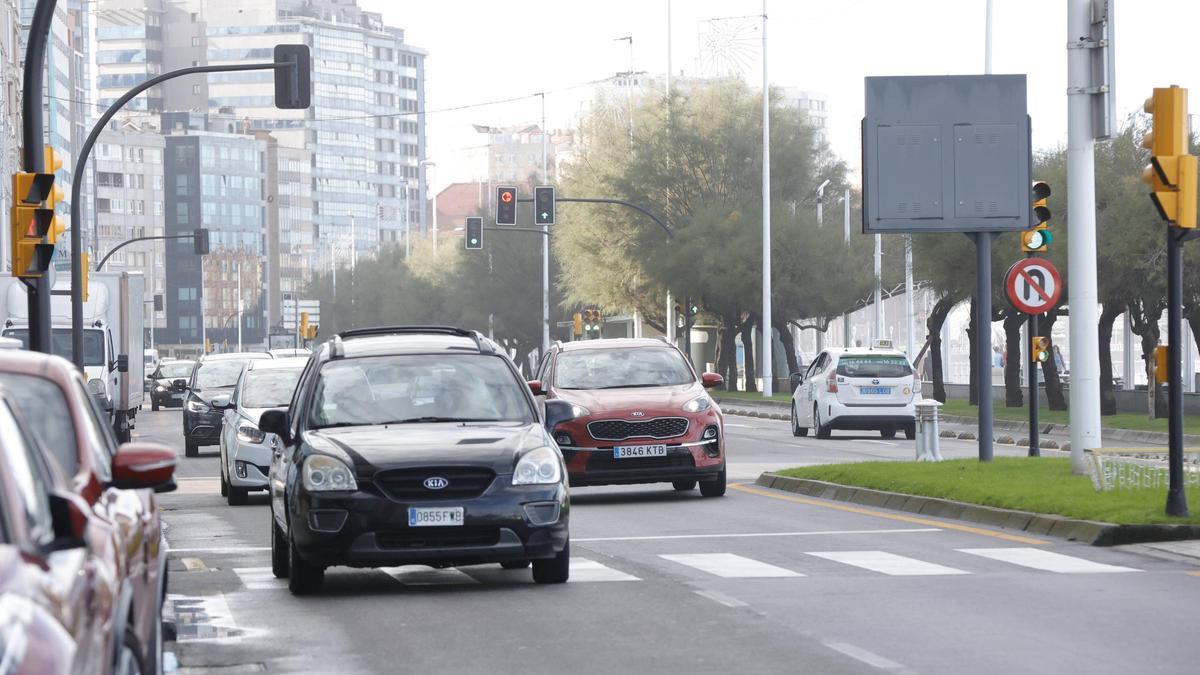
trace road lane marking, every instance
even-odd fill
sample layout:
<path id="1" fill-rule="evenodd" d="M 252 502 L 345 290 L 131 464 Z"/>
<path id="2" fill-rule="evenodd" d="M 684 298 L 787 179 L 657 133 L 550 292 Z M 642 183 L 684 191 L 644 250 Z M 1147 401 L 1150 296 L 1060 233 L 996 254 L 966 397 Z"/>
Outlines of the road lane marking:
<path id="1" fill-rule="evenodd" d="M 223 594 L 218 593 L 214 595 L 194 596 L 171 594 L 167 596 L 165 618 L 175 622 L 178 642 L 220 641 L 225 642 L 239 642 L 248 632 L 238 627 L 236 622 Z"/>
<path id="2" fill-rule="evenodd" d="M 891 529 L 838 530 L 818 531 L 774 532 L 752 533 L 722 533 L 702 534 L 633 536 L 578 538 L 573 537 L 572 541 L 579 543 L 651 541 L 727 538 L 788 537 L 825 535 L 890 534 L 934 532 L 941 531 L 940 528 L 899 528 Z"/>
<path id="3" fill-rule="evenodd" d="M 200 571 L 205 571 L 208 569 L 204 562 L 200 558 L 194 557 L 186 557 L 181 559 L 186 570 L 191 572 Z"/>
<path id="4" fill-rule="evenodd" d="M 730 488 L 760 496 L 802 504 L 910 523 L 975 534 L 1028 545 L 1047 545 L 1049 541 L 1023 536 L 1010 534 L 949 522 L 939 521 L 921 517 L 890 513 L 814 498 L 803 497 L 789 494 L 778 494 L 768 489 L 762 489 L 746 484 L 732 484 Z"/>
<path id="5" fill-rule="evenodd" d="M 177 487 L 174 493 L 179 494 L 195 495 L 200 494 L 219 494 L 220 488 L 220 479 L 207 477 L 179 477 L 175 479 Z"/>
<path id="6" fill-rule="evenodd" d="M 1187 573 L 1189 575 L 1193 576 L 1200 577 L 1200 570 L 1196 571 L 1192 571 Z"/>
<path id="7" fill-rule="evenodd" d="M 892 447 L 898 447 L 897 443 L 878 440 L 872 439 L 859 439 L 859 442 L 869 443 L 874 444 Z"/>
<path id="8" fill-rule="evenodd" d="M 270 590 L 286 588 L 288 583 L 287 579 L 275 578 L 271 567 L 254 567 L 252 568 L 234 568 L 233 571 L 248 590 Z"/>
<path id="9" fill-rule="evenodd" d="M 714 601 L 726 607 L 735 608 L 745 607 L 749 604 L 717 591 L 698 590 L 694 592 L 700 596 Z"/>
<path id="10" fill-rule="evenodd" d="M 971 573 L 962 570 L 881 551 L 838 551 L 834 552 L 805 552 L 809 555 L 893 576 L 965 575 Z"/>
<path id="11" fill-rule="evenodd" d="M 578 558 L 572 557 L 570 561 L 570 573 L 569 582 L 598 582 L 621 581 L 640 581 L 640 578 L 606 566 L 598 562 L 584 558 Z"/>
<path id="12" fill-rule="evenodd" d="M 400 567 L 378 568 L 402 584 L 409 586 L 460 585 L 480 584 L 480 582 L 463 571 L 456 568 L 439 569 L 422 566 L 404 566 Z"/>
<path id="13" fill-rule="evenodd" d="M 666 554 L 658 557 L 725 578 L 774 578 L 801 577 L 805 575 L 786 569 L 734 554 L 723 553 L 713 554 Z"/>
<path id="14" fill-rule="evenodd" d="M 961 552 L 1035 569 L 1052 572 L 1073 574 L 1084 573 L 1109 573 L 1142 571 L 1134 568 L 1105 564 L 1049 551 L 1029 548 L 1015 547 L 1011 548 L 963 549 L 956 549 Z"/>
<path id="15" fill-rule="evenodd" d="M 170 554 L 177 554 L 194 553 L 213 554 L 249 553 L 264 552 L 269 552 L 271 547 L 190 547 L 186 548 L 170 548 Z"/>
<path id="16" fill-rule="evenodd" d="M 905 668 L 900 664 L 867 650 L 848 643 L 824 642 L 825 646 L 844 655 L 875 668 L 883 670 L 901 670 Z"/>

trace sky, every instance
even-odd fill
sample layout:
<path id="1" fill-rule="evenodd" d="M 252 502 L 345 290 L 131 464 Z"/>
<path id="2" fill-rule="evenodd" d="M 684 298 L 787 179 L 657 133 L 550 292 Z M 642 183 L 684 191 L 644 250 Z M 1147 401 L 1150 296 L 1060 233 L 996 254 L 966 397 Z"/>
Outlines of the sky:
<path id="1" fill-rule="evenodd" d="M 538 124 L 541 114 L 540 92 L 545 92 L 547 127 L 562 128 L 572 124 L 593 92 L 587 84 L 630 69 L 630 45 L 618 38 L 633 36 L 633 70 L 664 74 L 668 64 L 668 0 L 422 0 L 358 0 L 365 9 L 382 12 L 387 23 L 406 29 L 406 41 L 426 50 L 428 155 L 436 162 L 435 187 L 473 176 L 471 151 L 486 141 L 471 125 Z M 864 76 L 978 74 L 984 71 L 985 0 L 769 0 L 767 56 L 770 84 L 822 92 L 828 102 L 830 146 L 857 172 L 859 161 Z M 1034 150 L 1066 145 L 1066 3 L 1062 0 L 993 0 L 993 73 L 1027 75 Z M 1116 103 L 1119 119 L 1138 111 L 1154 87 L 1175 84 L 1200 90 L 1200 69 L 1195 67 L 1194 30 L 1200 23 L 1200 3 L 1195 0 L 1123 0 L 1115 5 Z M 672 0 L 670 66 L 675 74 L 702 75 L 715 56 L 739 63 L 748 82 L 762 86 L 761 0 Z"/>

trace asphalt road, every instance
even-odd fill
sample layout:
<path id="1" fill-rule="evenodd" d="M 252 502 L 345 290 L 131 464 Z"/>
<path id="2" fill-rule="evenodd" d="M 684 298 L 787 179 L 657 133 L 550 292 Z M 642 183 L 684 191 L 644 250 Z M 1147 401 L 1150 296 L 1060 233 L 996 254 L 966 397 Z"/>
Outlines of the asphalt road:
<path id="1" fill-rule="evenodd" d="M 1106 549 L 765 490 L 748 484 L 762 471 L 801 464 L 912 458 L 913 442 L 840 434 L 826 441 L 791 436 L 786 422 L 730 417 L 727 432 L 731 487 L 726 497 L 712 500 L 658 486 L 577 489 L 572 495 L 572 582 L 558 587 L 534 586 L 527 570 L 508 571 L 492 566 L 451 569 L 331 570 L 323 596 L 296 599 L 269 572 L 268 510 L 264 494 L 253 495 L 249 507 L 228 507 L 218 493 L 216 446 L 199 459 L 183 459 L 180 413 L 144 411 L 139 417 L 137 435 L 174 446 L 181 455 L 179 491 L 161 497 L 172 552 L 169 611 L 178 622 L 179 640 L 171 646 L 183 673 L 297 672 L 442 673 L 830 673 L 1197 672 L 1200 662 L 1192 646 L 1196 602 L 1200 599 L 1200 562 L 1146 554 L 1142 549 Z M 942 446 L 947 457 L 974 456 L 974 443 L 949 441 Z"/>

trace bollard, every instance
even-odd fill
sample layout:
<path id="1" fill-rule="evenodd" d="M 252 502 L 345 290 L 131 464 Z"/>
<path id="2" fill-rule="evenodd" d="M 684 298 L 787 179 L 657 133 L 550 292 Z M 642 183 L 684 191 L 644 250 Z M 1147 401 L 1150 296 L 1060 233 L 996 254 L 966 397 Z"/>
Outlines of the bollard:
<path id="1" fill-rule="evenodd" d="M 938 409 L 943 404 L 933 399 L 923 399 L 915 404 L 915 421 L 916 461 L 943 461 L 939 447 L 940 439 L 938 425 Z"/>

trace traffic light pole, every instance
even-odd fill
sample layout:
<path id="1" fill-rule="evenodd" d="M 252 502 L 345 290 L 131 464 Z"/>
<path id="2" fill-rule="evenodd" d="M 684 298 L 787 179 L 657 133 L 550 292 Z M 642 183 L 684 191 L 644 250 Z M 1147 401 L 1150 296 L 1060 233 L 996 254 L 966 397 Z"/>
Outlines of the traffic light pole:
<path id="1" fill-rule="evenodd" d="M 974 233 L 977 261 L 977 283 L 975 303 L 975 359 L 978 400 L 978 458 L 980 462 L 991 462 L 993 457 L 993 408 L 991 327 L 992 309 L 991 249 L 995 233 L 989 232 Z"/>
<path id="2" fill-rule="evenodd" d="M 1030 372 L 1029 377 L 1029 444 L 1028 457 L 1040 457 L 1039 422 L 1038 368 L 1039 364 L 1036 358 L 1035 351 L 1032 347 L 1033 338 L 1038 335 L 1038 314 L 1030 314 L 1028 321 L 1028 333 L 1027 342 L 1030 346 L 1029 353 Z"/>
<path id="3" fill-rule="evenodd" d="M 28 35 L 23 74 L 22 111 L 22 166 L 26 172 L 41 173 L 44 169 L 44 120 L 43 116 L 45 55 L 51 25 L 56 6 L 56 0 L 37 0 Z M 29 346 L 32 351 L 51 352 L 50 313 L 50 293 L 52 289 L 48 274 L 44 273 L 39 277 L 28 281 Z M 80 343 L 77 354 L 83 351 Z"/>
<path id="4" fill-rule="evenodd" d="M 97 263 L 96 268 L 97 272 L 101 271 L 105 263 L 114 253 L 128 245 L 141 241 L 160 240 L 194 239 L 194 233 L 182 235 L 150 236 L 139 237 L 127 240 L 119 244 L 107 252 L 105 256 Z"/>
<path id="5" fill-rule="evenodd" d="M 88 158 L 99 136 L 114 116 L 131 100 L 145 91 L 165 81 L 192 74 L 262 70 L 273 70 L 279 68 L 296 68 L 294 63 L 278 63 L 273 62 L 212 66 L 198 66 L 179 69 L 151 78 L 128 91 L 109 107 L 95 124 L 81 148 L 75 162 L 72 178 L 71 205 L 71 278 L 72 352 L 76 367 L 83 368 L 83 348 L 82 251 L 81 202 L 82 184 Z M 37 116 L 40 127 L 41 113 L 41 84 L 39 75 L 38 85 Z M 50 5 L 52 14 L 54 1 L 39 0 L 38 11 L 44 3 Z M 28 161 L 31 144 L 27 139 L 25 153 Z M 26 70 L 26 82 L 28 91 L 28 67 L 30 60 L 27 55 Z M 38 164 L 42 163 L 41 152 L 35 152 Z M 36 28 L 31 33 L 30 50 L 34 49 L 32 36 L 36 32 Z M 26 109 L 31 98 L 27 95 L 25 99 Z M 30 117 L 27 111 L 25 115 L 27 125 Z M 49 328 L 47 311 L 46 319 L 48 336 Z M 40 140 L 36 148 L 40 151 Z M 48 293 L 46 301 L 48 311 Z"/>
<path id="6" fill-rule="evenodd" d="M 1169 479 L 1166 507 L 1166 514 L 1170 516 L 1187 517 L 1188 511 L 1183 472 L 1183 417 L 1182 364 L 1181 360 L 1182 342 L 1183 248 L 1184 240 L 1191 237 L 1176 226 L 1168 226 L 1167 231 L 1168 346 L 1168 381 L 1169 403 L 1168 436 L 1169 443 L 1168 462 Z"/>

